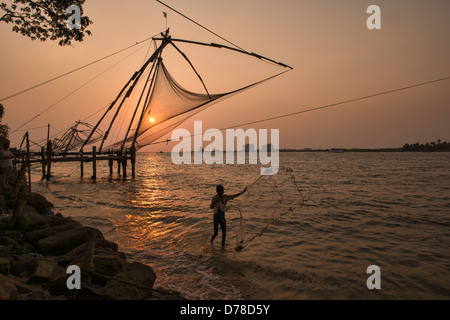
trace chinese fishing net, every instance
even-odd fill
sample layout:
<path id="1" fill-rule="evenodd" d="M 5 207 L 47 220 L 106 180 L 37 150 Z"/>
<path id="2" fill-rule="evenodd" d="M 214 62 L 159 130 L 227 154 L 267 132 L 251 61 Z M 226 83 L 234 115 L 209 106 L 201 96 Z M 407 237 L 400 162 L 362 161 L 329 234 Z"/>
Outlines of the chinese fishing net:
<path id="1" fill-rule="evenodd" d="M 276 175 L 271 175 L 261 176 L 247 187 L 247 192 L 241 197 L 236 199 L 234 204 L 229 204 L 229 209 L 238 211 L 240 216 L 236 233 L 236 251 L 241 251 L 257 238 L 262 236 L 270 227 L 286 216 L 299 214 L 304 203 L 304 198 L 293 174 L 294 172 L 291 168 L 281 167 Z"/>
<path id="2" fill-rule="evenodd" d="M 62 153 L 72 151 L 79 147 L 83 144 L 94 128 L 93 126 L 87 123 L 82 122 L 78 121 L 77 123 L 64 132 L 63 132 L 61 136 L 56 138 L 52 140 L 52 149 L 54 152 L 58 152 Z M 103 133 L 100 129 L 95 129 L 92 134 L 90 141 L 91 144 L 97 142 L 103 138 Z"/>

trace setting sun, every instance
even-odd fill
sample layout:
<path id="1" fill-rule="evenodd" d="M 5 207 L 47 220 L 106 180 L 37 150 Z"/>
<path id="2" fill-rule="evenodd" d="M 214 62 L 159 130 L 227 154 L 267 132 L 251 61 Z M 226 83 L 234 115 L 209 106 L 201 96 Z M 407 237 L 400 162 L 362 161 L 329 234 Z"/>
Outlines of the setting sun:
<path id="1" fill-rule="evenodd" d="M 156 122 L 154 121 L 156 120 L 152 117 L 148 120 L 152 123 Z"/>

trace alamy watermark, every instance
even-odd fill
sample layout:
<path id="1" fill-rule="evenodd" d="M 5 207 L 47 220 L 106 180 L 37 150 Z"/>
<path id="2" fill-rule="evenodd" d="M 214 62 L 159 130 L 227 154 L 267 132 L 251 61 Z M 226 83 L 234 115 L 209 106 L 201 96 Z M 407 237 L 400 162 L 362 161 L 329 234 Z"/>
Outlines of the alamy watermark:
<path id="1" fill-rule="evenodd" d="M 67 8 L 66 12 L 71 15 L 68 19 L 66 23 L 67 27 L 71 30 L 76 29 L 81 29 L 81 10 L 79 6 L 75 5 L 72 5 Z"/>
<path id="2" fill-rule="evenodd" d="M 381 270 L 379 266 L 375 265 L 372 265 L 367 268 L 366 273 L 371 275 L 367 278 L 366 285 L 369 290 L 371 290 L 375 289 L 380 290 L 381 288 Z"/>
<path id="3" fill-rule="evenodd" d="M 268 138 L 268 129 L 249 129 L 245 131 L 242 129 L 227 129 L 224 136 L 221 130 L 215 129 L 208 129 L 203 134 L 202 121 L 194 121 L 194 134 L 185 129 L 178 129 L 174 130 L 171 136 L 171 141 L 180 141 L 172 150 L 171 157 L 173 163 L 177 165 L 186 164 L 246 164 L 247 158 L 249 164 L 262 164 L 260 171 L 261 175 L 273 175 L 277 174 L 279 167 L 279 129 L 270 129 L 270 144 Z M 210 142 L 204 149 L 203 142 Z"/>

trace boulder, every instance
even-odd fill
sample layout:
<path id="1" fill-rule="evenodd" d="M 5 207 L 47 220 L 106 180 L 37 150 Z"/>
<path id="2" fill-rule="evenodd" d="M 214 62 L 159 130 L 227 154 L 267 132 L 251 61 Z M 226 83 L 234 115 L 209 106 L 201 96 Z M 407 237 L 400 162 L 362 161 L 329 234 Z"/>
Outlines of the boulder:
<path id="1" fill-rule="evenodd" d="M 0 258 L 0 274 L 9 275 L 10 271 L 11 262 L 9 258 Z"/>
<path id="2" fill-rule="evenodd" d="M 18 291 L 15 285 L 10 282 L 6 276 L 0 275 L 0 300 L 16 300 L 18 297 Z"/>
<path id="3" fill-rule="evenodd" d="M 37 289 L 34 287 L 25 283 L 27 280 L 27 278 L 7 277 L 7 280 L 17 288 L 19 294 L 26 294 L 31 293 Z"/>
<path id="4" fill-rule="evenodd" d="M 67 223 L 76 222 L 76 220 L 72 218 L 68 217 L 67 218 L 63 217 L 60 213 L 58 213 L 54 215 L 44 215 L 42 216 L 47 222 L 49 226 L 54 226 L 63 224 Z"/>
<path id="5" fill-rule="evenodd" d="M 22 232 L 14 230 L 6 230 L 8 231 L 3 231 L 2 236 L 7 237 L 14 240 L 18 240 L 22 236 Z"/>
<path id="6" fill-rule="evenodd" d="M 20 245 L 17 241 L 10 238 L 10 237 L 3 236 L 1 237 L 0 238 L 0 245 L 5 246 L 11 245 L 16 248 L 20 247 Z"/>
<path id="7" fill-rule="evenodd" d="M 29 284 L 41 284 L 50 281 L 51 278 L 57 271 L 58 273 L 63 269 L 55 262 L 43 259 L 39 259 L 41 260 L 38 260 L 37 265 L 27 282 Z"/>
<path id="8" fill-rule="evenodd" d="M 26 259 L 14 262 L 11 267 L 11 272 L 14 276 L 19 277 L 27 277 L 33 274 L 39 263 L 39 259 L 37 258 L 29 257 Z"/>
<path id="9" fill-rule="evenodd" d="M 32 207 L 28 205 L 25 205 L 22 213 L 16 219 L 16 228 L 24 233 L 43 228 L 48 226 L 46 220 Z"/>
<path id="10" fill-rule="evenodd" d="M 101 293 L 104 299 L 121 300 L 142 300 L 151 294 L 154 283 L 156 279 L 156 275 L 151 267 L 138 262 L 133 262 L 127 264 L 122 270 L 115 275 L 103 289 Z"/>
<path id="11" fill-rule="evenodd" d="M 65 296 L 69 297 L 73 295 L 74 294 L 76 290 L 69 290 L 67 287 L 67 280 L 70 275 L 68 274 L 67 273 L 65 269 L 61 269 L 61 270 L 54 274 L 50 280 L 46 283 L 42 285 L 52 296 L 56 297 L 61 296 Z"/>
<path id="12" fill-rule="evenodd" d="M 2 194 L 0 194 L 0 208 L 6 207 L 6 199 L 4 195 Z"/>
<path id="13" fill-rule="evenodd" d="M 40 240 L 53 235 L 69 230 L 81 227 L 81 224 L 77 222 L 68 222 L 68 223 L 57 225 L 43 229 L 33 231 L 25 234 L 24 239 L 27 242 L 31 244 L 36 245 L 39 241 Z"/>
<path id="14" fill-rule="evenodd" d="M 72 250 L 86 241 L 87 230 L 94 230 L 96 238 L 104 238 L 102 234 L 99 230 L 93 228 L 85 227 L 80 227 L 78 228 L 68 230 L 49 236 L 38 241 L 37 246 L 38 250 L 44 255 L 49 256 L 56 255 L 54 256 L 63 255 Z"/>
<path id="15" fill-rule="evenodd" d="M 41 301 L 42 300 L 47 300 L 47 297 L 44 291 L 40 290 L 41 291 L 34 291 L 27 294 L 21 299 L 24 300 L 29 300 L 33 301 L 37 300 Z"/>
<path id="16" fill-rule="evenodd" d="M 101 298 L 101 287 L 90 284 L 83 284 L 80 290 L 78 290 L 75 296 L 74 295 L 75 300 L 100 300 Z"/>
<path id="17" fill-rule="evenodd" d="M 94 255 L 103 254 L 117 254 L 125 260 L 126 260 L 125 254 L 117 251 L 118 245 L 105 239 L 95 238 L 95 248 Z M 78 259 L 84 255 L 86 250 L 86 244 L 84 243 L 65 254 L 61 256 L 56 258 L 56 260 L 60 265 L 65 267 L 71 264 L 71 262 Z"/>
<path id="18" fill-rule="evenodd" d="M 29 198 L 27 204 L 35 208 L 38 213 L 42 215 L 53 215 L 52 208 L 54 207 L 52 203 L 51 203 L 43 196 L 37 193 L 32 192 Z"/>

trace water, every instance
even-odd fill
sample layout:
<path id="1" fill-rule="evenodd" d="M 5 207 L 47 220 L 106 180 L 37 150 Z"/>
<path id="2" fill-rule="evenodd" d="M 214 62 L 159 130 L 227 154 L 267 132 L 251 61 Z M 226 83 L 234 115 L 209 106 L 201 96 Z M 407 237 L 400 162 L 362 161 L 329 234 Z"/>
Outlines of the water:
<path id="1" fill-rule="evenodd" d="M 173 165 L 169 154 L 138 154 L 137 179 L 124 182 L 116 175 L 109 177 L 107 163 L 100 163 L 97 183 L 93 183 L 86 177 L 80 180 L 78 164 L 59 164 L 53 166 L 54 178 L 48 183 L 39 181 L 39 168 L 33 169 L 33 190 L 46 196 L 64 216 L 74 217 L 84 224 L 100 229 L 106 238 L 119 244 L 119 250 L 125 252 L 129 261 L 138 261 L 152 266 L 158 276 L 155 286 L 179 291 L 184 297 L 194 299 L 450 299 L 450 293 L 450 167 L 450 154 L 406 153 L 280 153 L 280 164 L 293 168 L 296 181 L 306 201 L 300 212 L 283 217 L 272 225 L 241 252 L 235 252 L 234 247 L 239 215 L 236 211 L 227 212 L 228 235 L 226 251 L 220 249 L 220 231 L 215 247 L 211 248 L 209 241 L 213 231 L 212 211 L 208 208 L 217 183 L 223 183 L 229 193 L 236 193 L 259 177 L 259 166 L 251 165 Z M 381 270 L 381 290 L 368 290 L 366 269 L 371 265 L 378 265 Z M 276 196 L 269 188 L 264 191 L 268 200 Z"/>

